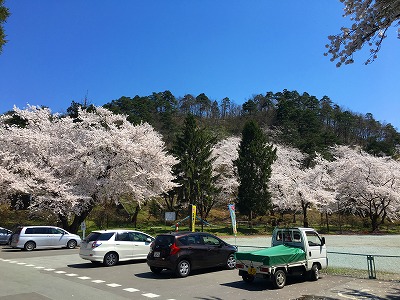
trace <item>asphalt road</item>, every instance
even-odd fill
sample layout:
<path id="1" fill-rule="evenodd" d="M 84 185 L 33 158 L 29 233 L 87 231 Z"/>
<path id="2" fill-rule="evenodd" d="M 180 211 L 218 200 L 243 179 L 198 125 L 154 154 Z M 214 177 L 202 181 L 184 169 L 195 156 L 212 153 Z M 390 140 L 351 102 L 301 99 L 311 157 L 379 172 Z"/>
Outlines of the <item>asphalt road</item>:
<path id="1" fill-rule="evenodd" d="M 311 282 L 305 281 L 300 278 L 290 278 L 286 286 L 280 290 L 273 289 L 271 284 L 264 280 L 257 279 L 251 284 L 244 283 L 236 270 L 230 270 L 212 269 L 194 272 L 186 278 L 176 278 L 171 272 L 165 271 L 157 276 L 151 273 L 145 261 L 123 263 L 113 267 L 96 266 L 81 259 L 78 254 L 78 249 L 37 250 L 30 252 L 0 247 L 0 299 L 20 300 L 24 299 L 39 300 L 88 299 L 92 300 L 113 299 L 149 299 L 178 300 L 195 299 L 214 300 L 293 299 L 400 299 L 400 283 L 395 281 L 381 281 L 324 275 L 318 282 Z"/>

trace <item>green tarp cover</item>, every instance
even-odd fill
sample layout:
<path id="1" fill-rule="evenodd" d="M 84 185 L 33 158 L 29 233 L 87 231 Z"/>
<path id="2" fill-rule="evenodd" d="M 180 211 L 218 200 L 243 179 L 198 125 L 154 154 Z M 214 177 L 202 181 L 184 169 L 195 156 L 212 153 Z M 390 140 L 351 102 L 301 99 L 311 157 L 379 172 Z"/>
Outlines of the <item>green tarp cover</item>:
<path id="1" fill-rule="evenodd" d="M 300 248 L 292 247 L 285 245 L 278 245 L 273 247 L 255 251 L 253 252 L 236 252 L 236 260 L 241 261 L 245 260 L 255 262 L 262 262 L 263 265 L 267 266 L 271 266 L 282 265 L 299 261 L 305 260 L 305 252 Z"/>

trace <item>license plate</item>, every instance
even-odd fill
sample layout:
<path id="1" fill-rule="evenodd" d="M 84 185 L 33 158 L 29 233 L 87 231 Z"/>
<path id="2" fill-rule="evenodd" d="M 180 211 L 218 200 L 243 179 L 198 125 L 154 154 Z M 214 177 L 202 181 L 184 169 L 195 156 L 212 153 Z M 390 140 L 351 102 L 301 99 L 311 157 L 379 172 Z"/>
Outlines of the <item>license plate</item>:
<path id="1" fill-rule="evenodd" d="M 160 252 L 154 252 L 154 257 L 160 257 Z"/>
<path id="2" fill-rule="evenodd" d="M 252 275 L 256 275 L 256 268 L 252 267 L 249 267 L 248 270 L 248 274 Z"/>

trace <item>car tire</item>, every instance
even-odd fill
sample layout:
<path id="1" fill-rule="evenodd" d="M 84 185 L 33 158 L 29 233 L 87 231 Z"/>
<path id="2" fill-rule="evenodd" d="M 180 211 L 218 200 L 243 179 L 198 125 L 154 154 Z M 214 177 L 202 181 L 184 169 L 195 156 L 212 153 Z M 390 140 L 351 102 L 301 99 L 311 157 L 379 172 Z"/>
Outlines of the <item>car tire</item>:
<path id="1" fill-rule="evenodd" d="M 317 281 L 319 278 L 319 270 L 317 265 L 315 263 L 312 267 L 311 271 L 310 269 L 308 276 L 309 274 L 309 280 L 313 281 Z"/>
<path id="2" fill-rule="evenodd" d="M 272 278 L 272 282 L 275 288 L 280 289 L 281 289 L 285 286 L 286 282 L 286 273 L 282 270 L 278 270 L 273 274 Z"/>
<path id="3" fill-rule="evenodd" d="M 69 240 L 67 243 L 67 247 L 68 249 L 72 249 L 76 248 L 77 244 L 77 241 L 75 240 Z"/>
<path id="4" fill-rule="evenodd" d="M 152 272 L 152 273 L 156 274 L 160 274 L 162 272 L 163 268 L 155 267 L 150 267 L 150 269 Z"/>
<path id="5" fill-rule="evenodd" d="M 179 261 L 176 268 L 176 272 L 175 272 L 177 276 L 183 278 L 183 277 L 187 277 L 189 275 L 191 268 L 190 262 L 189 261 L 184 259 L 184 260 Z"/>
<path id="6" fill-rule="evenodd" d="M 243 281 L 245 281 L 247 283 L 252 283 L 254 281 L 255 277 L 253 275 L 249 274 L 243 274 L 242 277 Z"/>
<path id="7" fill-rule="evenodd" d="M 113 266 L 117 264 L 119 259 L 118 254 L 114 252 L 108 252 L 104 257 L 103 264 L 108 267 Z"/>
<path id="8" fill-rule="evenodd" d="M 35 249 L 36 248 L 36 244 L 32 241 L 27 241 L 29 242 L 26 242 L 24 246 L 24 250 L 29 251 L 31 251 Z"/>
<path id="9" fill-rule="evenodd" d="M 230 254 L 227 259 L 226 266 L 226 268 L 231 270 L 235 268 L 236 267 L 236 263 L 235 256 L 234 254 Z"/>

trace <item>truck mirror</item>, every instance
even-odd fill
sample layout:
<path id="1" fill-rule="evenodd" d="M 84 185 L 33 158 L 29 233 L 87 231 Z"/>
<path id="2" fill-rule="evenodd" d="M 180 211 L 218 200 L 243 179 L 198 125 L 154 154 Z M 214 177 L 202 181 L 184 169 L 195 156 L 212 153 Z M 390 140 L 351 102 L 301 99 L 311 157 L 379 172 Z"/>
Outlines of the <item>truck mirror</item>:
<path id="1" fill-rule="evenodd" d="M 322 242 L 322 246 L 325 245 L 325 237 L 322 237 L 322 241 L 320 242 Z"/>

